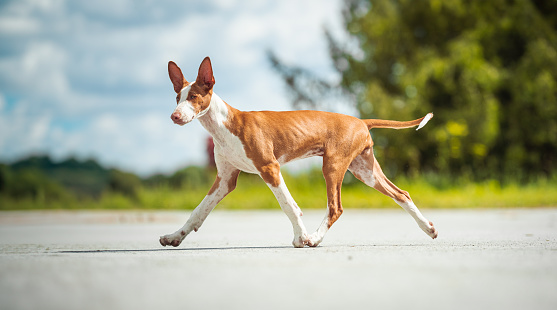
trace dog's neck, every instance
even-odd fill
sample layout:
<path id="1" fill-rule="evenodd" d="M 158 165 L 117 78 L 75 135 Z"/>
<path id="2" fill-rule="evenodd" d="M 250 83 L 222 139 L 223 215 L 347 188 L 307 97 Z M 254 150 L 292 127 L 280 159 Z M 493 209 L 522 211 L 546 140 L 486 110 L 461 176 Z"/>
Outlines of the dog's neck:
<path id="1" fill-rule="evenodd" d="M 231 120 L 231 116 L 236 110 L 223 101 L 217 94 L 213 93 L 211 99 L 210 105 L 206 114 L 198 118 L 203 127 L 208 131 L 215 140 L 220 141 L 223 139 L 225 139 L 224 134 L 229 132 L 224 123 Z"/>

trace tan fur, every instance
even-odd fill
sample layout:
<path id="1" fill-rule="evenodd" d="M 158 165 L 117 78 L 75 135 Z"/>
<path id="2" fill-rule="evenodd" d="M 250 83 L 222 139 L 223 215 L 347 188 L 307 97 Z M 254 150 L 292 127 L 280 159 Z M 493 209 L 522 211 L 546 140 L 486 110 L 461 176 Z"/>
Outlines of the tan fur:
<path id="1" fill-rule="evenodd" d="M 363 120 L 366 124 L 368 128 L 368 129 L 377 128 L 382 128 L 401 129 L 414 127 L 419 125 L 420 123 L 426 116 L 423 117 L 415 120 L 402 122 L 400 121 L 396 121 L 376 119 L 369 119 Z"/>
<path id="2" fill-rule="evenodd" d="M 360 180 L 384 194 L 392 198 L 411 212 L 421 228 L 433 238 L 437 236 L 436 229 L 423 218 L 413 203 L 408 193 L 400 189 L 385 177 L 372 152 L 373 142 L 369 132 L 370 128 L 393 128 L 397 129 L 418 126 L 424 118 L 404 122 L 374 119 L 363 120 L 350 116 L 335 113 L 316 111 L 290 111 L 280 112 L 268 111 L 246 112 L 240 111 L 223 102 L 227 110 L 227 119 L 222 123 L 214 126 L 224 125 L 229 132 L 240 140 L 246 156 L 252 163 L 263 180 L 273 188 L 277 188 L 281 184 L 280 165 L 293 160 L 313 156 L 323 156 L 323 175 L 326 180 L 328 208 L 324 231 L 332 226 L 343 212 L 341 200 L 341 187 L 345 173 L 348 169 Z M 196 82 L 192 84 L 187 96 L 196 114 L 208 108 L 213 94 L 212 86 L 215 82 L 209 58 L 205 58 L 201 65 Z M 184 86 L 189 86 L 177 65 L 170 61 L 169 66 L 169 76 L 179 97 Z M 224 195 L 234 189 L 239 172 L 237 168 L 224 177 L 228 183 Z M 208 195 L 212 194 L 221 187 L 223 179 L 219 173 Z M 305 244 L 312 246 L 319 244 L 320 240 L 314 241 L 307 239 L 294 244 L 303 246 Z M 173 115 L 173 120 L 181 126 L 180 115 Z M 161 241 L 162 245 L 175 243 Z M 301 240 L 309 237 L 301 235 Z M 223 138 L 215 137 L 216 141 Z"/>
<path id="3" fill-rule="evenodd" d="M 341 187 L 345 172 L 353 159 L 367 149 L 372 148 L 372 141 L 365 123 L 361 120 L 347 115 L 316 111 L 297 111 L 275 112 L 271 111 L 249 112 L 241 112 L 229 106 L 229 118 L 226 127 L 243 142 L 246 154 L 254 163 L 264 181 L 274 186 L 278 186 L 280 166 L 278 159 L 284 157 L 284 163 L 302 157 L 306 154 L 317 156 L 323 156 L 323 174 L 326 180 L 329 215 L 328 227 L 332 226 L 344 210 L 341 203 Z M 269 128 L 268 124 L 281 124 Z"/>

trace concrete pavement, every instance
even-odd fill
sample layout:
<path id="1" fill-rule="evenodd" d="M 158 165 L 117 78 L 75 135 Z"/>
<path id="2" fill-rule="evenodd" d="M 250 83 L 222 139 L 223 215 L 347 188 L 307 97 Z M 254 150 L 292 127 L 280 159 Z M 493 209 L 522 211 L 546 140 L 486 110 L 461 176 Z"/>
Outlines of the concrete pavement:
<path id="1" fill-rule="evenodd" d="M 0 212 L 0 309 L 326 309 L 531 309 L 557 309 L 557 208 L 543 209 L 473 210 L 421 210 L 439 229 L 439 238 L 433 241 L 421 231 L 408 214 L 401 210 L 346 210 L 318 248 L 295 249 L 291 246 L 292 228 L 286 216 L 280 211 L 213 212 L 199 231 L 190 235 L 179 248 L 162 248 L 157 237 L 177 230 L 187 218 L 189 212 L 122 212 L 118 211 L 34 212 Z M 310 232 L 320 224 L 326 211 L 306 211 L 303 218 Z"/>

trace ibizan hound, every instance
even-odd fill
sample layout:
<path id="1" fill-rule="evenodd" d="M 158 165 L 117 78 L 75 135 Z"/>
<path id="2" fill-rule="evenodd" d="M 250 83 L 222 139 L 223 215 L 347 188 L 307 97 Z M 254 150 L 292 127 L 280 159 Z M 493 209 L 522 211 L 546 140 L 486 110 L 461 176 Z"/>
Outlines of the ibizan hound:
<path id="1" fill-rule="evenodd" d="M 207 56 L 200 65 L 197 78 L 194 82 L 187 82 L 178 66 L 171 60 L 168 65 L 169 76 L 177 94 L 177 106 L 171 116 L 172 122 L 182 126 L 195 119 L 199 120 L 204 128 L 213 136 L 215 146 L 214 153 L 217 170 L 216 180 L 206 196 L 195 209 L 184 226 L 174 233 L 160 237 L 161 245 L 178 246 L 191 231 L 197 231 L 214 207 L 235 188 L 240 171 L 259 175 L 269 187 L 293 225 L 294 237 L 292 244 L 296 247 L 315 247 L 321 243 L 326 233 L 344 211 L 341 202 L 341 187 L 346 170 L 367 185 L 390 197 L 413 217 L 423 231 L 432 238 L 437 238 L 437 232 L 432 223 L 421 214 L 406 191 L 401 190 L 385 177 L 372 151 L 373 144 L 369 130 L 373 128 L 407 128 L 416 126 L 423 127 L 434 114 L 430 113 L 420 119 L 404 122 L 374 119 L 363 120 L 350 116 L 328 112 L 312 111 L 296 111 L 274 112 L 270 111 L 244 112 L 231 107 L 212 91 L 215 81 L 210 60 Z M 307 158 L 313 156 L 323 156 L 323 174 L 326 181 L 328 208 L 324 221 L 312 235 L 308 234 L 301 218 L 302 212 L 287 189 L 280 170 L 281 165 L 297 159 Z"/>

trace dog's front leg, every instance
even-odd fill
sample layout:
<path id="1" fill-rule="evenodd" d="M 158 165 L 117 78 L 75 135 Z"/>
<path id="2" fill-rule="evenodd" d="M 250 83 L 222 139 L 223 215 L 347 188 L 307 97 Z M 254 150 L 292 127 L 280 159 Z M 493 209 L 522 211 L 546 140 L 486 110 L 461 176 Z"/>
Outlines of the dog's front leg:
<path id="1" fill-rule="evenodd" d="M 288 190 L 277 164 L 271 171 L 265 169 L 261 174 L 262 177 L 277 199 L 281 208 L 285 213 L 293 225 L 294 237 L 292 244 L 296 247 L 299 248 L 303 247 L 308 244 L 309 238 L 305 227 L 301 218 L 302 212 Z"/>
<path id="2" fill-rule="evenodd" d="M 228 163 L 226 162 L 217 160 L 217 168 L 218 170 L 216 180 L 208 193 L 199 205 L 195 208 L 187 221 L 181 229 L 171 234 L 160 237 L 160 242 L 162 246 L 171 245 L 175 247 L 179 245 L 186 236 L 192 231 L 197 231 L 209 214 L 222 199 L 236 187 L 236 182 L 240 171 Z"/>

